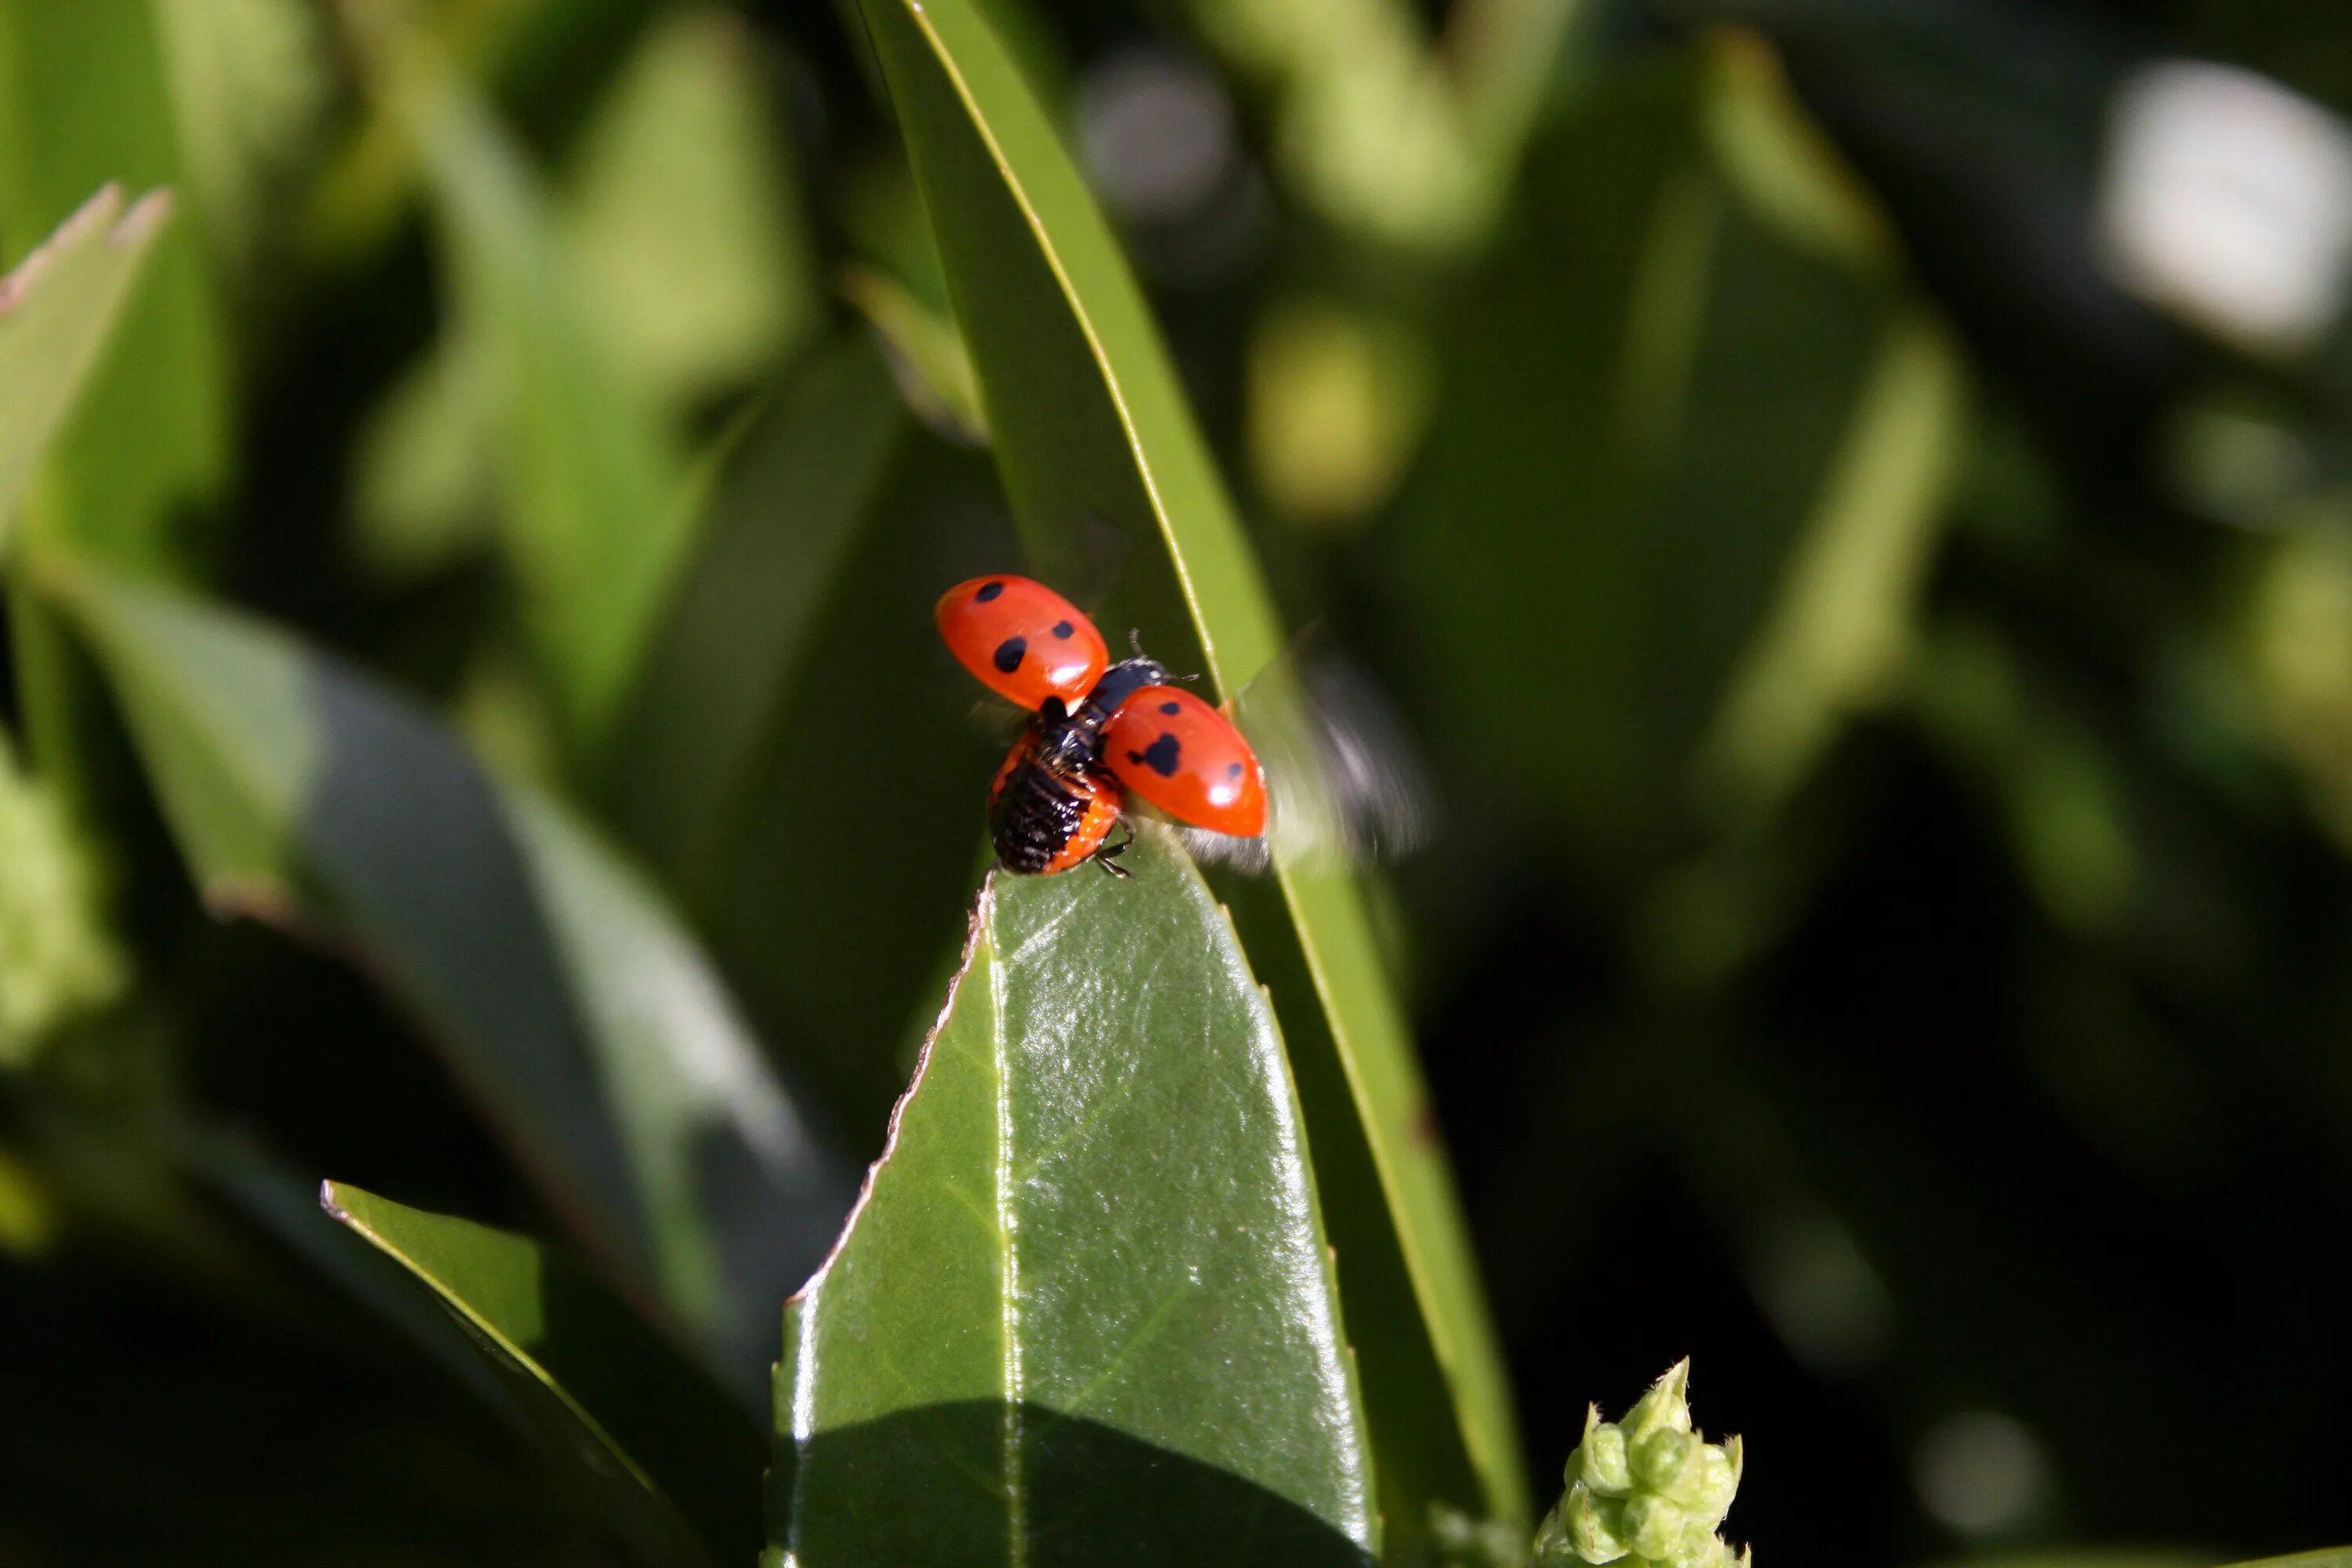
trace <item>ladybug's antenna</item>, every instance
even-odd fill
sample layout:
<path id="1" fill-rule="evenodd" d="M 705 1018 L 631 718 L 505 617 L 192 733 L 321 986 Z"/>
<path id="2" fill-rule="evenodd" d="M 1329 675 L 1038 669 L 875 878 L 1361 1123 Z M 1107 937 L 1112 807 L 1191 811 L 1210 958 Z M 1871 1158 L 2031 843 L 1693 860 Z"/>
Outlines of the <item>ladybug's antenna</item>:
<path id="1" fill-rule="evenodd" d="M 1129 635 L 1131 647 L 1136 657 L 1139 658 L 1145 657 L 1141 646 L 1139 629 L 1131 626 Z"/>

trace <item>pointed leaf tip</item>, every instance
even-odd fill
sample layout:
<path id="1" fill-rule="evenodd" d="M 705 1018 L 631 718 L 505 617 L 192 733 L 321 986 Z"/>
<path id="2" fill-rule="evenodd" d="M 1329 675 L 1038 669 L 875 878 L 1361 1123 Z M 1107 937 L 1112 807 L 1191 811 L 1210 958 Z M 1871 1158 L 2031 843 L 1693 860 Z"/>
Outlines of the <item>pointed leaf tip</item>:
<path id="1" fill-rule="evenodd" d="M 1147 824 L 1125 862 L 1134 877 L 991 878 L 976 901 L 972 942 L 858 1209 L 832 1258 L 791 1307 L 777 1400 L 775 1549 L 807 1567 L 881 1562 L 999 1563 L 1049 1538 L 1063 1561 L 1365 1564 L 1376 1542 L 1369 1460 L 1297 1107 L 1270 1012 L 1206 889 L 1161 829 Z"/>

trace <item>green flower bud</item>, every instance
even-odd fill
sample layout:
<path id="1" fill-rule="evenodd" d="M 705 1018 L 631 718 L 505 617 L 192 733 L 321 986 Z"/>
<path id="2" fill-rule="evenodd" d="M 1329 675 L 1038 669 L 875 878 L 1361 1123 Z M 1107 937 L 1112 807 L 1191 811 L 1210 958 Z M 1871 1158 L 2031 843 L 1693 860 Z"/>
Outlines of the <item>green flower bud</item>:
<path id="1" fill-rule="evenodd" d="M 1745 1551 L 1736 1559 L 1716 1532 L 1736 1493 L 1744 1460 L 1738 1438 L 1711 1446 L 1694 1429 L 1687 1404 L 1687 1362 L 1675 1367 L 1644 1394 L 1621 1425 L 1603 1422 L 1596 1406 L 1589 1410 L 1582 1440 L 1566 1463 L 1566 1493 L 1538 1531 L 1532 1553 L 1538 1568 L 1569 1568 L 1622 1562 L 1630 1568 L 1746 1568 Z"/>
<path id="2" fill-rule="evenodd" d="M 1643 1559 L 1663 1558 L 1681 1543 L 1687 1521 L 1684 1512 L 1661 1496 L 1647 1492 L 1636 1494 L 1622 1504 L 1622 1532 Z"/>
<path id="3" fill-rule="evenodd" d="M 1686 1401 L 1688 1359 L 1675 1364 L 1643 1395 L 1622 1423 L 1635 1442 L 1663 1428 L 1689 1434 L 1693 1426 Z"/>
<path id="4" fill-rule="evenodd" d="M 1703 1446 L 1700 1451 L 1699 1473 L 1695 1494 L 1688 1500 L 1690 1507 L 1714 1523 L 1719 1523 L 1729 1509 L 1740 1479 L 1742 1458 L 1741 1439 L 1735 1435 L 1721 1446 Z"/>
<path id="5" fill-rule="evenodd" d="M 1685 1539 L 1663 1561 L 1673 1568 L 1727 1568 L 1731 1560 L 1728 1549 L 1721 1540 L 1695 1520 L 1685 1531 Z"/>
<path id="6" fill-rule="evenodd" d="M 1632 1473 L 1643 1487 L 1685 1503 L 1698 1502 L 1697 1489 L 1706 1446 L 1693 1434 L 1669 1427 L 1652 1432 L 1631 1452 Z"/>
<path id="7" fill-rule="evenodd" d="M 1571 1455 L 1565 1474 L 1565 1484 L 1572 1486 L 1580 1481 L 1598 1495 L 1622 1498 L 1631 1492 L 1633 1483 L 1624 1436 L 1621 1427 L 1600 1422 L 1597 1406 L 1590 1406 L 1584 1439 Z"/>
<path id="8" fill-rule="evenodd" d="M 1712 1568 L 1729 1560 L 1729 1550 L 1714 1532 L 1720 1521 L 1685 1511 L 1685 1526 L 1682 1537 L 1665 1559 L 1685 1568 Z"/>
<path id="9" fill-rule="evenodd" d="M 1587 1490 L 1573 1489 L 1564 1503 L 1568 1536 L 1581 1563 L 1604 1565 L 1624 1556 L 1630 1549 L 1624 1536 L 1624 1501 L 1598 1498 Z"/>
<path id="10" fill-rule="evenodd" d="M 1568 1533 L 1561 1509 L 1556 1509 L 1543 1518 L 1538 1529 L 1530 1552 L 1533 1568 L 1577 1568 L 1581 1559 Z"/>

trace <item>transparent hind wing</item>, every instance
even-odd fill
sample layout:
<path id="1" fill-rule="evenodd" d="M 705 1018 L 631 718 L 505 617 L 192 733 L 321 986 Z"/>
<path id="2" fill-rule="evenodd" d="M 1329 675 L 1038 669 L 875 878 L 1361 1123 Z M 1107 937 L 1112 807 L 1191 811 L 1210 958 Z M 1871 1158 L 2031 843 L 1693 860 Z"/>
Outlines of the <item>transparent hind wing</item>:
<path id="1" fill-rule="evenodd" d="M 1240 838 L 1181 824 L 1172 825 L 1196 860 L 1262 875 L 1278 867 L 1306 870 L 1334 869 L 1402 858 L 1424 846 L 1435 832 L 1436 814 L 1427 773 L 1401 720 L 1366 676 L 1325 647 L 1301 641 L 1238 694 L 1233 705 L 1234 721 L 1258 755 L 1268 791 L 1268 827 L 1260 838 Z"/>

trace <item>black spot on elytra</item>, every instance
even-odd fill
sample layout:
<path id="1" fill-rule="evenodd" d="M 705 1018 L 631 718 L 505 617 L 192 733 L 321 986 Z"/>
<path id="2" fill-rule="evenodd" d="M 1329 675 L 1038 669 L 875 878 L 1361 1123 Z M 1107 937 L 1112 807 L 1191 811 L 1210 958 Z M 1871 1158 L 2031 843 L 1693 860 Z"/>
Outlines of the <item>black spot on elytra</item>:
<path id="1" fill-rule="evenodd" d="M 1181 711 L 1181 703 L 1172 700 L 1161 703 L 1160 711 L 1167 715 L 1175 715 Z"/>
<path id="2" fill-rule="evenodd" d="M 1243 764 L 1237 762 L 1230 764 L 1227 771 L 1229 778 L 1237 779 L 1241 777 L 1244 770 Z"/>
<path id="3" fill-rule="evenodd" d="M 1052 629 L 1052 634 L 1057 640 L 1067 640 L 1074 633 L 1075 627 L 1071 622 L 1065 620 L 1055 624 Z"/>
<path id="4" fill-rule="evenodd" d="M 1132 763 L 1148 767 L 1163 777 L 1172 777 L 1178 767 L 1181 749 L 1179 741 L 1173 734 L 1162 732 L 1150 747 L 1141 752 L 1129 751 L 1127 759 Z"/>
<path id="5" fill-rule="evenodd" d="M 975 601 L 983 604 L 991 602 L 1002 595 L 1005 585 L 1003 582 L 992 581 L 980 587 L 975 594 Z"/>
<path id="6" fill-rule="evenodd" d="M 1018 668 L 1026 652 L 1025 637 L 1015 636 L 1003 640 L 994 650 L 992 661 L 998 671 L 1010 675 Z"/>

